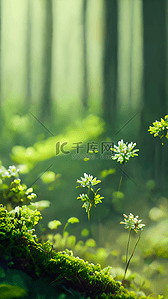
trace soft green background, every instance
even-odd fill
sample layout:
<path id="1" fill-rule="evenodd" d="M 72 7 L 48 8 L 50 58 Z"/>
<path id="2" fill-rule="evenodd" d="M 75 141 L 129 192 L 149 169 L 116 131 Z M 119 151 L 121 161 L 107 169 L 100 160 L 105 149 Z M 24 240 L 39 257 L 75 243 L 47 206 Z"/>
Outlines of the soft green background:
<path id="1" fill-rule="evenodd" d="M 89 228 L 90 236 L 96 240 L 97 246 L 121 251 L 118 260 L 113 257 L 107 264 L 126 266 L 120 259 L 125 253 L 127 238 L 127 233 L 119 223 L 123 219 L 122 213 L 138 215 L 146 225 L 130 270 L 140 273 L 151 280 L 151 291 L 168 296 L 167 271 L 167 257 L 153 256 L 145 262 L 141 262 L 147 247 L 151 251 L 155 243 L 162 244 L 164 253 L 168 245 L 167 234 L 168 228 L 167 219 L 167 178 L 167 142 L 162 146 L 159 138 L 155 138 L 147 132 L 149 125 L 167 114 L 167 50 L 168 0 L 53 0 L 0 0 L 1 9 L 0 14 L 1 23 L 0 34 L 1 45 L 0 57 L 0 158 L 5 168 L 12 164 L 19 165 L 22 180 L 29 186 L 33 185 L 39 200 L 48 200 L 52 203 L 50 207 L 42 211 L 44 228 L 51 220 L 60 220 L 64 225 L 70 216 L 79 217 L 80 223 L 68 227 L 69 232 L 76 235 L 78 240 L 82 239 L 81 232 L 84 227 Z M 77 159 L 76 152 L 72 147 L 74 142 L 83 142 L 80 154 L 86 155 L 87 142 L 114 141 L 116 145 L 120 139 L 136 142 L 139 149 L 139 156 L 131 159 L 124 167 L 125 172 L 120 190 L 124 195 L 118 201 L 113 193 L 117 191 L 121 175 L 121 171 L 112 159 L 100 159 L 100 153 L 94 155 L 95 159 L 84 162 L 82 158 Z M 91 221 L 88 223 L 86 211 L 81 208 L 82 203 L 76 199 L 79 193 L 76 188 L 76 180 L 83 176 L 84 171 L 102 180 L 100 194 L 105 197 L 104 202 L 91 210 Z M 56 156 L 56 142 L 69 142 L 65 148 L 72 152 L 68 155 L 60 154 Z M 103 177 L 102 170 L 115 169 L 112 174 Z M 63 227 L 59 227 L 58 232 L 62 233 Z M 153 274 L 149 275 L 151 269 L 155 269 Z M 43 174 L 46 170 L 51 172 Z M 166 211 L 164 215 L 160 211 Z"/>

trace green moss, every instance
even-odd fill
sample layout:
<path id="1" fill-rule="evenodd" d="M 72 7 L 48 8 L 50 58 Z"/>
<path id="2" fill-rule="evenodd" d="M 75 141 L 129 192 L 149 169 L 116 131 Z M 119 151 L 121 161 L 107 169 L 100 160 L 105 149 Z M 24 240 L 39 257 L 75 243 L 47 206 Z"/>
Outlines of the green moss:
<path id="1" fill-rule="evenodd" d="M 120 282 L 115 281 L 109 273 L 108 269 L 102 270 L 99 264 L 95 265 L 77 257 L 74 257 L 72 251 L 66 250 L 62 252 L 54 252 L 52 245 L 49 241 L 43 244 L 37 243 L 36 235 L 32 235 L 33 226 L 37 224 L 41 217 L 39 212 L 30 210 L 23 207 L 18 209 L 18 213 L 9 212 L 0 204 L 0 259 L 5 257 L 7 260 L 10 256 L 10 263 L 9 267 L 21 270 L 28 274 L 35 279 L 39 278 L 44 278 L 48 284 L 63 285 L 68 291 L 73 290 L 94 298 L 133 298 L 137 298 L 134 292 L 129 292 L 122 286 Z M 26 230 L 26 224 L 30 228 Z M 25 211 L 27 211 L 27 216 L 26 218 Z M 32 216 L 30 218 L 29 211 Z"/>

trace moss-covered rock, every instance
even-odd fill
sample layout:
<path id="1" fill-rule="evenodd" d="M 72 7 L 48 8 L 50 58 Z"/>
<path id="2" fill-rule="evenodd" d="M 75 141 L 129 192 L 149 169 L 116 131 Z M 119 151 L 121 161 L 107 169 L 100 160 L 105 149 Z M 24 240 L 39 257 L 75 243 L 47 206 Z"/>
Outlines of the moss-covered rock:
<path id="1" fill-rule="evenodd" d="M 42 244 L 38 243 L 36 235 L 31 234 L 34 230 L 33 228 L 38 222 L 40 218 L 40 212 L 31 210 L 25 206 L 16 208 L 13 211 L 9 212 L 0 204 L 0 264 L 4 271 L 11 269 L 21 270 L 28 275 L 35 281 L 42 278 L 43 284 L 46 284 L 46 289 L 55 287 L 55 291 L 58 292 L 58 289 L 62 290 L 69 296 L 79 298 L 79 294 L 85 298 L 108 298 L 123 299 L 127 298 L 132 299 L 141 298 L 147 298 L 144 296 L 138 296 L 133 292 L 129 292 L 122 286 L 120 282 L 115 281 L 109 273 L 109 269 L 105 269 L 103 270 L 99 264 L 95 265 L 77 257 L 73 256 L 72 251 L 66 250 L 62 252 L 55 252 L 51 243 L 48 241 Z"/>

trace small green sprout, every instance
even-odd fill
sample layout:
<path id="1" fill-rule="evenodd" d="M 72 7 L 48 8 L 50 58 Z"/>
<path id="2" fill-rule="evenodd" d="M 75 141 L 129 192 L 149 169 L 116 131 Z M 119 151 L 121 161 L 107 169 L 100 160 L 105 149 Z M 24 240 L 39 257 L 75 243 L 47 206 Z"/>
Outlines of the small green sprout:
<path id="1" fill-rule="evenodd" d="M 67 221 L 67 222 L 64 227 L 63 231 L 63 235 L 64 234 L 67 227 L 69 223 L 73 224 L 74 223 L 79 223 L 79 219 L 75 217 L 70 217 Z"/>
<path id="2" fill-rule="evenodd" d="M 112 157 L 113 160 L 117 160 L 118 163 L 119 161 L 121 165 L 122 163 L 122 167 L 124 167 L 124 163 L 128 161 L 130 158 L 131 157 L 138 156 L 137 151 L 138 153 L 139 149 L 133 150 L 133 149 L 136 145 L 137 144 L 132 142 L 128 144 L 128 142 L 124 143 L 122 138 L 121 141 L 118 141 L 118 146 L 114 145 L 114 148 L 110 149 L 115 152 L 115 155 L 113 156 Z M 121 184 L 123 176 L 122 174 L 119 185 L 118 190 L 119 191 Z"/>
<path id="3" fill-rule="evenodd" d="M 125 225 L 125 229 L 129 229 L 129 234 L 127 246 L 126 255 L 126 266 L 124 276 L 122 282 L 122 284 L 123 286 L 125 282 L 125 278 L 127 270 L 129 266 L 129 265 L 134 253 L 140 239 L 143 228 L 146 225 L 141 223 L 142 220 L 138 220 L 138 217 L 140 216 L 134 216 L 131 212 L 128 217 L 126 214 L 123 214 L 124 217 L 124 221 L 121 221 L 120 224 L 124 224 Z M 130 260 L 127 260 L 128 256 L 129 242 L 130 244 L 131 231 L 133 230 L 137 233 L 139 231 L 140 231 L 140 235 L 137 242 L 136 243 L 131 255 L 129 259 Z"/>
<path id="4" fill-rule="evenodd" d="M 54 221 L 50 221 L 48 224 L 48 226 L 51 230 L 55 229 L 59 228 L 57 227 L 63 224 L 58 220 L 52 220 Z M 63 235 L 66 235 L 64 234 L 67 227 L 69 223 L 73 224 L 74 223 L 79 223 L 79 219 L 75 217 L 70 217 L 67 221 L 67 222 L 64 227 L 63 231 Z"/>
<path id="5" fill-rule="evenodd" d="M 83 188 L 87 187 L 88 189 L 88 193 L 86 194 L 81 194 L 76 198 L 79 200 L 85 201 L 82 207 L 85 208 L 88 215 L 88 219 L 90 220 L 90 216 L 89 213 L 92 206 L 93 204 L 96 208 L 96 204 L 101 203 L 102 203 L 102 199 L 105 197 L 101 197 L 100 194 L 97 194 L 100 189 L 100 188 L 95 191 L 92 187 L 96 185 L 101 182 L 101 180 L 97 180 L 96 176 L 94 179 L 92 175 L 88 175 L 85 173 L 84 172 L 84 179 L 82 176 L 80 181 L 77 178 L 77 183 L 80 183 L 80 186 L 75 187 L 78 188 Z M 92 191 L 93 197 L 92 201 L 89 196 L 90 195 L 90 191 Z"/>
<path id="6" fill-rule="evenodd" d="M 153 121 L 153 126 L 149 126 L 148 132 L 149 130 L 150 134 L 154 134 L 154 137 L 159 136 L 161 140 L 161 138 L 165 137 L 164 136 L 168 139 L 168 116 L 167 114 L 164 118 L 166 119 L 161 118 L 161 121 L 157 121 L 157 119 L 154 123 Z M 162 144 L 163 146 L 163 143 Z"/>

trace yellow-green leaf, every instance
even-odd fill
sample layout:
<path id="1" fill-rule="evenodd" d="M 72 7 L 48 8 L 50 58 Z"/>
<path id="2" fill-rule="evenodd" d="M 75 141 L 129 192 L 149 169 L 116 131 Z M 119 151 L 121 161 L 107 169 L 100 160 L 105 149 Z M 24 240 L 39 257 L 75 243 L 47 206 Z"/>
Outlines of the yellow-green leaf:
<path id="1" fill-rule="evenodd" d="M 72 223 L 71 224 L 75 223 L 79 223 L 79 219 L 75 217 L 71 217 L 68 219 L 68 223 Z"/>
<path id="2" fill-rule="evenodd" d="M 54 221 L 50 221 L 48 224 L 48 227 L 52 230 L 53 229 L 57 229 L 58 225 L 59 226 L 63 224 L 58 220 L 52 220 Z"/>

